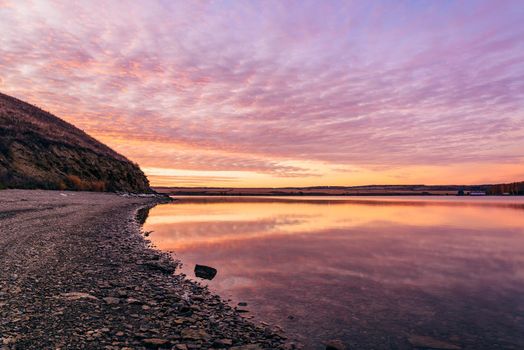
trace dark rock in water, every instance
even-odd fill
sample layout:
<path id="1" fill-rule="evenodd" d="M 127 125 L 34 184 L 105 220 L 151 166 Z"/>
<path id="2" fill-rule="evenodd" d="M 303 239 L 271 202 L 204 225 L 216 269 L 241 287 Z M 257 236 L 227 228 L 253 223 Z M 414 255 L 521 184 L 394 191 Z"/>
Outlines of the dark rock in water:
<path id="1" fill-rule="evenodd" d="M 240 302 L 239 301 L 238 306 L 245 307 L 248 305 L 247 302 Z"/>
<path id="2" fill-rule="evenodd" d="M 211 280 L 215 277 L 217 273 L 217 269 L 208 266 L 195 264 L 195 276 L 201 278 Z"/>
<path id="3" fill-rule="evenodd" d="M 339 340 L 332 340 L 326 343 L 326 350 L 346 350 L 346 348 L 344 344 Z"/>

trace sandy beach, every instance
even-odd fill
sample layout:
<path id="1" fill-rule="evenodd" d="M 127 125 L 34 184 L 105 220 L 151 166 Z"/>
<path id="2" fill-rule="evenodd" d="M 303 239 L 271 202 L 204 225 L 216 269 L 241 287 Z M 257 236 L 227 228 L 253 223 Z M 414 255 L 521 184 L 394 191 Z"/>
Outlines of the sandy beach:
<path id="1" fill-rule="evenodd" d="M 138 209 L 155 205 L 161 199 L 130 197 L 101 193 L 24 190 L 0 190 L 0 349 L 6 349 L 180 349 L 230 348 L 236 350 L 293 348 L 290 344 L 285 345 L 283 337 L 268 328 L 250 323 L 217 296 L 180 275 L 173 274 L 176 263 L 170 257 L 150 248 L 146 239 L 141 233 L 137 215 Z"/>

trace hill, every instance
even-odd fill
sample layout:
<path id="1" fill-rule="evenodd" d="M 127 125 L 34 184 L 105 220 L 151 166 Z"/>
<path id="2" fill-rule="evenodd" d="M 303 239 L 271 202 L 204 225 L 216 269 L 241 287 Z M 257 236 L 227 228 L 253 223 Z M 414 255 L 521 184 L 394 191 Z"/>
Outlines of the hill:
<path id="1" fill-rule="evenodd" d="M 34 106 L 12 97 L 0 93 L 0 188 L 37 188 L 46 189 L 104 191 L 151 192 L 147 178 L 138 166 L 81 130 L 59 118 Z"/>

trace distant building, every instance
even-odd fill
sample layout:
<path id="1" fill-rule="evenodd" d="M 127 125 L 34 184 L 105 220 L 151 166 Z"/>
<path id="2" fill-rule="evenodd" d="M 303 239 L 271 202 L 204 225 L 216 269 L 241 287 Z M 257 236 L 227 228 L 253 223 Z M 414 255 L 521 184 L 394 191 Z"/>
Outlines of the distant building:
<path id="1" fill-rule="evenodd" d="M 482 191 L 473 191 L 475 192 L 470 192 L 470 195 L 473 196 L 485 196 L 486 194 L 486 192 Z"/>

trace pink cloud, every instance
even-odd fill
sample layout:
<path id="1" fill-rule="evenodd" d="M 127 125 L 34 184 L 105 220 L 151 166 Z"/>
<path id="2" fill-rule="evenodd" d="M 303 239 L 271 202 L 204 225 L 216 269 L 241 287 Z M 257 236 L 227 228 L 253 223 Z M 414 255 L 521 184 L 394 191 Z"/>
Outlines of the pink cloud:
<path id="1" fill-rule="evenodd" d="M 151 1 L 146 3 L 41 1 L 0 3 L 0 90 L 41 105 L 96 135 L 142 141 L 146 150 L 148 142 L 175 143 L 196 149 L 181 159 L 178 152 L 165 153 L 161 159 L 147 155 L 144 150 L 128 147 L 130 157 L 143 162 L 203 169 L 240 169 L 284 175 L 313 174 L 305 169 L 282 165 L 281 160 L 310 160 L 375 167 L 397 167 L 407 165 L 445 165 L 466 162 L 516 162 L 524 157 L 524 12 L 518 1 L 490 2 L 430 3 L 426 6 L 419 2 L 392 3 L 342 2 L 176 2 Z M 198 151 L 214 149 L 230 154 L 213 160 Z"/>

